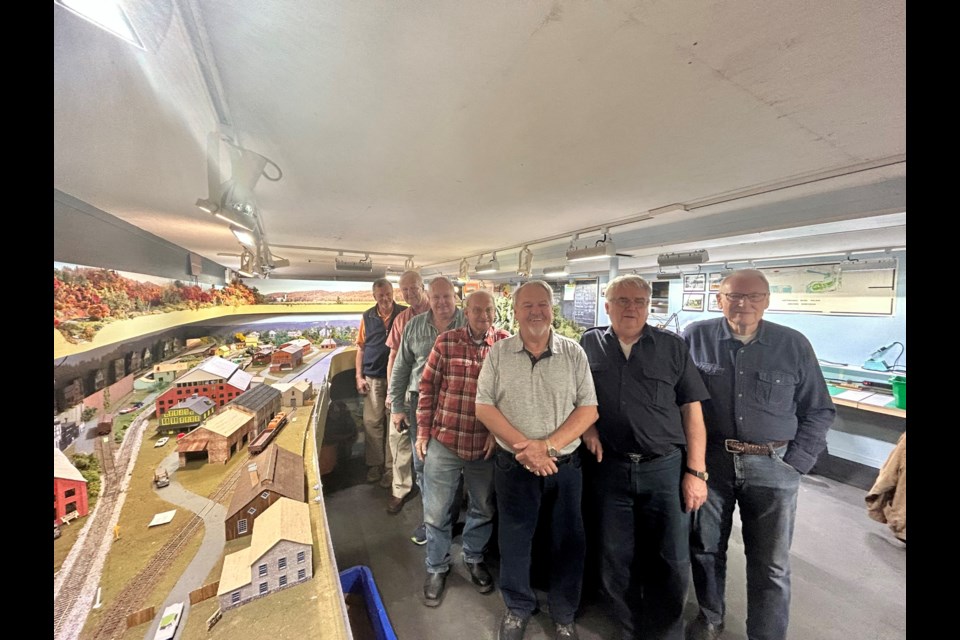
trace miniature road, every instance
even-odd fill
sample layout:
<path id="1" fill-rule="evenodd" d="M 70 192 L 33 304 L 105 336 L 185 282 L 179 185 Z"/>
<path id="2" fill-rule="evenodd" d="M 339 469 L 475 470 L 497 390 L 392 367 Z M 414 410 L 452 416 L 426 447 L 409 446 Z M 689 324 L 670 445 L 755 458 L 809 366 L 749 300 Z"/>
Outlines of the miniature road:
<path id="1" fill-rule="evenodd" d="M 179 460 L 177 452 L 173 451 L 160 463 L 169 473 L 171 480 L 167 488 L 155 489 L 164 500 L 193 513 L 203 519 L 205 534 L 200 548 L 163 603 L 156 608 L 158 615 L 149 627 L 144 639 L 150 640 L 154 637 L 164 610 L 167 606 L 176 602 L 183 602 L 184 606 L 177 635 L 184 626 L 190 610 L 189 593 L 204 585 L 211 571 L 222 556 L 225 543 L 224 522 L 226 507 L 208 498 L 187 491 L 175 479 L 175 473 L 178 468 Z"/>

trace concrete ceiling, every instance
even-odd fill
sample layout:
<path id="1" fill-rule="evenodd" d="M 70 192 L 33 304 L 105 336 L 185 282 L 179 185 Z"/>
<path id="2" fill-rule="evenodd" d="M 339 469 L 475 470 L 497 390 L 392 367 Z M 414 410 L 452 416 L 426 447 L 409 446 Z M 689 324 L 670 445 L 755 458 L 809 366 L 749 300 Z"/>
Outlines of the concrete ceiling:
<path id="1" fill-rule="evenodd" d="M 788 0 L 543 2 L 432 0 L 241 2 L 224 0 L 126 0 L 122 2 L 144 45 L 141 50 L 58 6 L 54 6 L 54 188 L 230 268 L 238 269 L 240 246 L 225 223 L 194 205 L 207 195 L 208 136 L 212 133 L 270 160 L 254 191 L 260 226 L 273 254 L 290 260 L 270 277 L 311 279 L 345 275 L 333 269 L 334 250 L 393 253 L 371 256 L 376 266 L 401 268 L 409 255 L 426 274 L 455 274 L 462 257 L 472 265 L 496 249 L 504 274 L 516 276 L 518 249 L 529 242 L 535 271 L 561 264 L 573 233 L 581 231 L 580 247 L 595 242 L 605 225 L 616 243 L 620 270 L 655 270 L 657 253 L 707 247 L 714 261 L 905 246 L 905 1 L 855 0 L 839 3 Z M 226 143 L 216 154 L 225 180 L 231 173 Z M 576 267 L 581 272 L 608 272 L 605 260 Z"/>

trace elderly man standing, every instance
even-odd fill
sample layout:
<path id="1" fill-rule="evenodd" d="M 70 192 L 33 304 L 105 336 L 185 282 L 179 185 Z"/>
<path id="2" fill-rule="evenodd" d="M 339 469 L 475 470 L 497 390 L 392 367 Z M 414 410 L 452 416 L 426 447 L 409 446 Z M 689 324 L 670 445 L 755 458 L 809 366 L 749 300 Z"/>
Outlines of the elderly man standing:
<path id="1" fill-rule="evenodd" d="M 530 617 L 537 610 L 537 599 L 530 583 L 532 543 L 541 508 L 550 528 L 552 565 L 550 570 L 549 607 L 558 638 L 578 638 L 574 620 L 580 601 L 585 553 L 585 536 L 581 510 L 582 478 L 579 454 L 580 435 L 597 420 L 597 401 L 586 355 L 577 342 L 553 333 L 552 290 L 544 281 L 532 280 L 518 287 L 514 293 L 515 316 L 519 325 L 519 334 L 495 343 L 481 369 L 476 400 L 476 416 L 496 437 L 499 446 L 495 456 L 495 485 L 499 517 L 500 579 L 506 610 L 499 627 L 499 640 L 521 640 Z"/>
<path id="2" fill-rule="evenodd" d="M 484 562 L 484 555 L 492 530 L 495 511 L 492 455 L 496 446 L 494 437 L 475 416 L 476 383 L 484 360 L 493 344 L 511 334 L 492 326 L 496 313 L 493 296 L 488 291 L 478 290 L 469 295 L 464 303 L 467 326 L 440 334 L 435 343 L 423 371 L 417 413 L 416 453 L 424 462 L 425 499 L 423 505 L 427 536 L 425 605 L 439 606 L 451 563 L 449 552 L 454 524 L 450 512 L 460 486 L 461 472 L 468 494 L 469 504 L 462 536 L 463 559 L 473 583 L 480 593 L 489 593 L 494 587 L 492 578 Z"/>
<path id="3" fill-rule="evenodd" d="M 390 380 L 391 421 L 395 429 L 402 432 L 411 427 L 416 430 L 416 412 L 418 404 L 420 379 L 435 342 L 440 333 L 462 327 L 466 322 L 463 312 L 456 307 L 454 286 L 445 277 L 437 277 L 430 282 L 428 296 L 431 310 L 411 319 L 404 328 Z M 399 513 L 410 494 L 410 489 L 402 493 L 402 486 L 395 477 L 393 494 L 387 505 L 387 512 L 391 514 Z M 428 499 L 426 486 L 420 486 L 422 500 L 425 505 Z M 395 467 L 395 475 L 402 470 Z"/>
<path id="4" fill-rule="evenodd" d="M 357 389 L 360 394 L 364 394 L 363 417 L 365 436 L 365 458 L 368 469 L 366 478 L 367 482 L 375 483 L 384 479 L 392 465 L 392 458 L 387 442 L 387 410 L 385 404 L 387 392 L 387 366 L 389 355 L 386 339 L 397 316 L 408 307 L 394 303 L 392 285 L 385 277 L 373 281 L 372 290 L 376 304 L 363 313 L 356 344 L 357 348 L 355 364 Z"/>
<path id="5" fill-rule="evenodd" d="M 408 495 L 412 488 L 415 475 L 417 484 L 421 486 L 422 462 L 413 456 L 413 447 L 416 435 L 415 429 L 398 430 L 391 422 L 388 439 L 393 462 L 391 487 L 394 495 Z M 408 306 L 395 320 L 386 342 L 390 352 L 387 368 L 387 377 L 388 383 L 392 375 L 393 366 L 400 344 L 404 327 L 414 317 L 429 310 L 429 300 L 425 292 L 422 278 L 416 270 L 408 270 L 402 274 L 398 283 L 404 301 Z M 410 539 L 419 545 L 426 544 L 426 535 L 422 523 L 414 532 Z M 387 412 L 391 411 L 388 388 Z M 414 412 L 416 407 L 411 408 Z"/>
<path id="6" fill-rule="evenodd" d="M 586 445 L 597 457 L 596 486 L 600 516 L 601 580 L 626 640 L 638 637 L 667 640 L 683 640 L 683 612 L 689 586 L 689 514 L 703 504 L 708 493 L 705 459 L 706 435 L 700 402 L 709 397 L 684 341 L 675 334 L 647 325 L 651 295 L 651 286 L 638 275 L 622 275 L 611 280 L 606 289 L 605 308 L 612 325 L 586 330 L 580 341 L 587 355 L 598 397 L 599 420 L 582 436 Z"/>
<path id="7" fill-rule="evenodd" d="M 784 640 L 787 635 L 790 599 L 790 556 L 800 477 L 811 469 L 826 446 L 826 436 L 836 412 L 810 341 L 797 331 L 762 319 L 769 302 L 769 283 L 761 271 L 745 268 L 723 278 L 717 298 L 724 317 L 693 323 L 683 334 L 711 397 L 703 406 L 708 435 L 706 461 L 710 476 L 708 502 L 695 514 L 691 539 L 693 574 L 700 614 L 687 631 L 691 639 L 719 639 L 724 625 L 727 552 L 735 505 L 739 507 L 747 569 L 747 635 L 750 640 Z"/>

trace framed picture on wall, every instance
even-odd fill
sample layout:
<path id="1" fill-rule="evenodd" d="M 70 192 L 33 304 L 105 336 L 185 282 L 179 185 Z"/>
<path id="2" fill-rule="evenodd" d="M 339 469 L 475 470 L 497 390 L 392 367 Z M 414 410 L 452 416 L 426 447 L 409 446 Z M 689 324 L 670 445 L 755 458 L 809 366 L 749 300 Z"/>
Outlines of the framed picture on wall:
<path id="1" fill-rule="evenodd" d="M 707 295 L 707 311 L 721 311 L 718 301 L 716 293 L 711 293 Z"/>
<path id="2" fill-rule="evenodd" d="M 686 292 L 701 292 L 705 290 L 706 274 L 692 274 L 683 276 L 683 290 Z"/>
<path id="3" fill-rule="evenodd" d="M 708 274 L 708 291 L 713 292 L 719 292 L 720 288 L 720 284 L 724 276 L 719 272 L 718 272 Z"/>
<path id="4" fill-rule="evenodd" d="M 702 312 L 704 309 L 704 300 L 705 296 L 702 292 L 698 294 L 684 294 L 682 301 L 682 310 L 687 311 L 695 311 Z"/>

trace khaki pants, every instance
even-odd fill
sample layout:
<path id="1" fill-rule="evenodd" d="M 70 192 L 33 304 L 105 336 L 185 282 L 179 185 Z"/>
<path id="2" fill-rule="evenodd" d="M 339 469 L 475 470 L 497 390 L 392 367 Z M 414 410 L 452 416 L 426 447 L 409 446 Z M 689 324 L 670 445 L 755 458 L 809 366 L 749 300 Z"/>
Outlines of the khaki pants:
<path id="1" fill-rule="evenodd" d="M 391 452 L 391 447 L 387 446 L 387 429 L 389 429 L 389 415 L 385 408 L 387 385 L 387 380 L 382 378 L 365 377 L 369 390 L 364 398 L 363 407 L 363 418 L 365 437 L 365 459 L 367 466 L 381 466 L 384 471 L 389 470 L 393 464 L 393 456 Z"/>
<path id="2" fill-rule="evenodd" d="M 410 439 L 410 434 L 406 431 L 398 432 L 391 422 L 389 426 L 389 439 L 390 449 L 393 460 L 393 475 L 392 496 L 402 498 L 411 492 L 413 482 L 412 449 Z M 415 429 L 415 425 L 409 428 Z"/>

